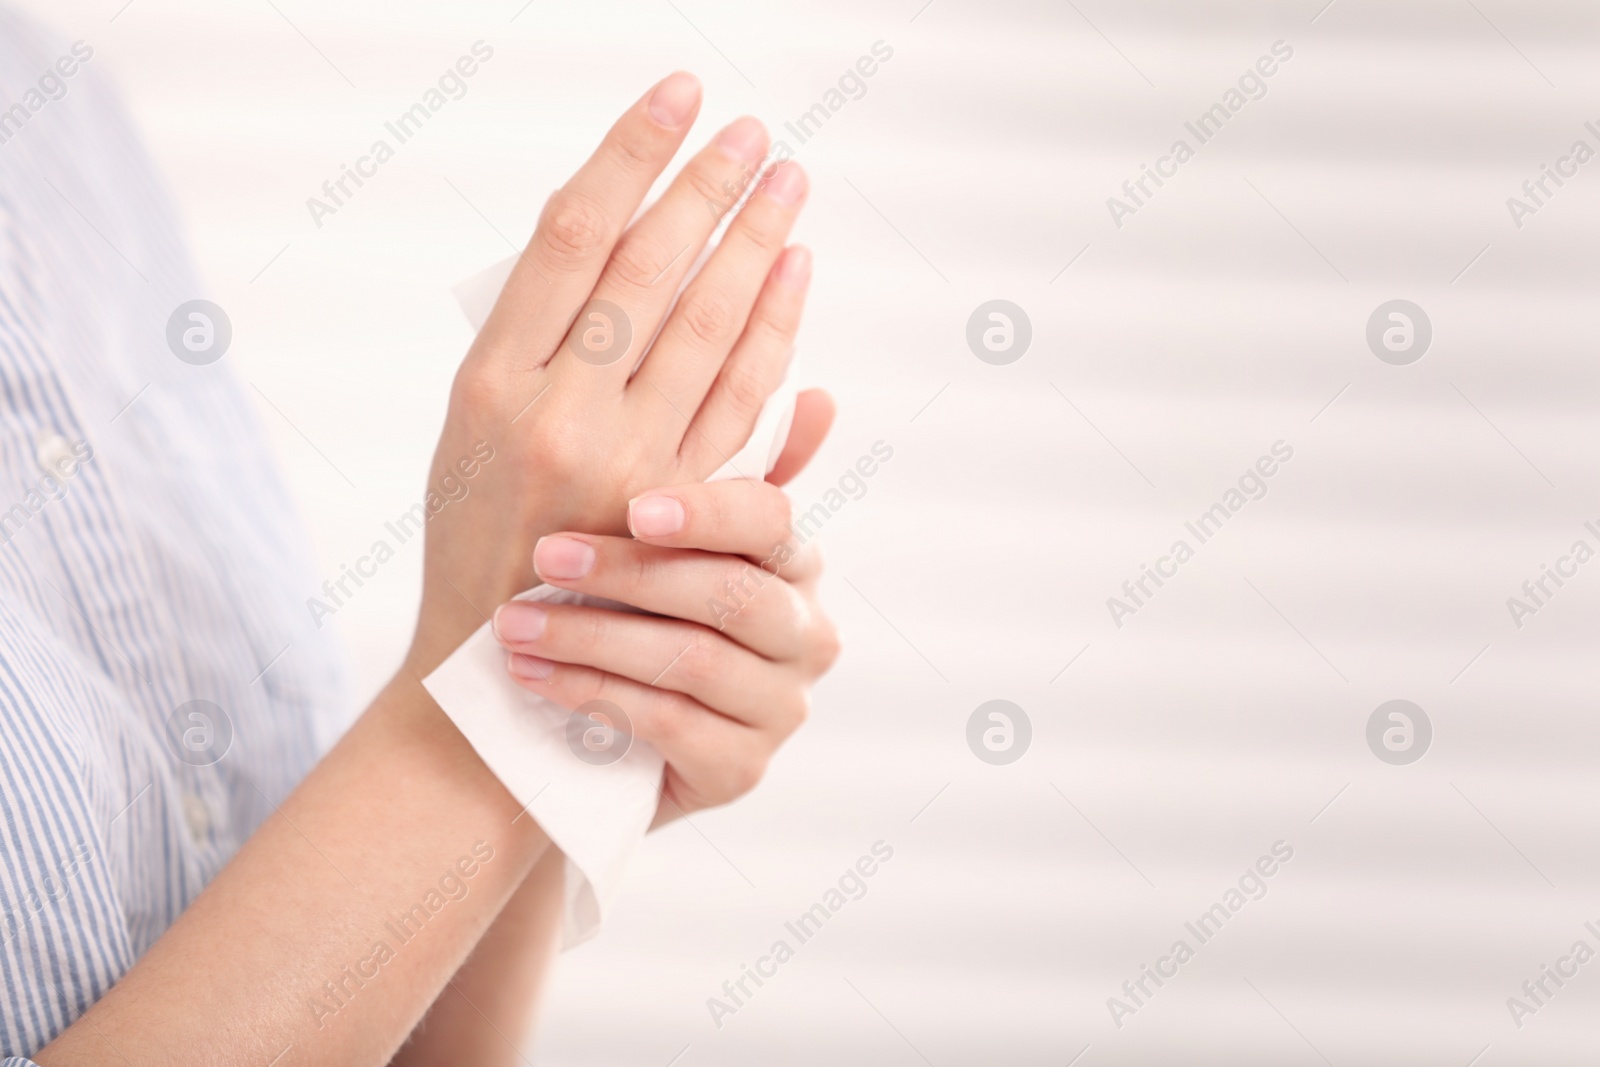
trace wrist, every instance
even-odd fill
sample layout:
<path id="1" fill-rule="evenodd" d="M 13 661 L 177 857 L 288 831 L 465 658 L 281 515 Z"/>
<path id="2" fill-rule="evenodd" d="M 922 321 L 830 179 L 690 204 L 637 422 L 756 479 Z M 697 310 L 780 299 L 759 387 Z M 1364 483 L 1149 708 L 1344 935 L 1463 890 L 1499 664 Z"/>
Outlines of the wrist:
<path id="1" fill-rule="evenodd" d="M 541 827 L 532 819 L 520 818 L 522 806 L 414 675 L 403 667 L 382 689 L 350 734 L 363 734 L 358 744 L 365 757 L 383 763 L 388 774 L 396 774 L 413 783 L 413 788 L 431 791 L 438 810 L 451 810 L 460 822 L 506 827 L 505 833 L 516 839 L 535 839 L 529 860 L 530 864 L 549 843 Z"/>
<path id="2" fill-rule="evenodd" d="M 422 606 L 412 640 L 402 664 L 401 674 L 410 676 L 419 682 L 430 674 L 488 620 L 499 605 L 521 590 L 502 582 L 493 589 L 463 589 L 449 582 L 425 580 Z"/>

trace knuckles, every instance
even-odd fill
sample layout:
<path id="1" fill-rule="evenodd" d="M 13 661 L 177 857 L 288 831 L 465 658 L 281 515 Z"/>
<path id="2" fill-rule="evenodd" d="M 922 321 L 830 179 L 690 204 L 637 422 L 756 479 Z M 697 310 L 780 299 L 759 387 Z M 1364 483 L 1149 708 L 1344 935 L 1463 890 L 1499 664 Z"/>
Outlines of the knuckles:
<path id="1" fill-rule="evenodd" d="M 810 688 L 808 684 L 796 684 L 786 689 L 776 700 L 771 712 L 771 724 L 769 732 L 775 744 L 781 744 L 802 727 L 809 718 L 811 707 Z"/>
<path id="2" fill-rule="evenodd" d="M 813 628 L 809 641 L 811 648 L 810 663 L 817 677 L 825 673 L 833 667 L 842 652 L 842 641 L 838 630 L 834 623 L 825 617 L 819 617 Z"/>
<path id="3" fill-rule="evenodd" d="M 639 291 L 649 290 L 673 261 L 673 255 L 658 244 L 630 234 L 621 241 L 613 253 L 608 268 L 613 280 L 626 288 Z"/>
<path id="4" fill-rule="evenodd" d="M 611 224 L 603 210 L 586 196 L 563 188 L 551 196 L 537 232 L 548 263 L 562 269 L 572 269 L 589 261 L 603 253 L 612 243 Z"/>
<path id="5" fill-rule="evenodd" d="M 727 201 L 728 195 L 708 170 L 698 166 L 691 165 L 682 172 L 682 178 L 688 189 L 693 193 L 696 203 L 707 203 L 721 205 Z"/>
<path id="6" fill-rule="evenodd" d="M 626 169 L 634 171 L 652 172 L 663 163 L 663 145 L 660 137 L 651 135 L 642 125 L 631 124 L 618 127 L 608 140 L 611 159 Z"/>
<path id="7" fill-rule="evenodd" d="M 763 377 L 738 361 L 732 361 L 725 365 L 721 374 L 720 388 L 738 419 L 752 423 L 770 394 L 769 385 Z"/>
<path id="8" fill-rule="evenodd" d="M 776 542 L 788 538 L 793 517 L 793 502 L 787 493 L 775 486 L 765 482 L 760 483 L 767 510 L 768 536 Z"/>
<path id="9" fill-rule="evenodd" d="M 695 689 L 716 680 L 725 669 L 721 646 L 704 630 L 694 629 L 689 631 L 688 640 L 674 668 L 688 687 Z"/>
<path id="10" fill-rule="evenodd" d="M 610 615 L 600 611 L 556 611 L 551 613 L 547 639 L 559 641 L 561 645 L 575 653 L 585 653 L 601 646 L 610 638 Z"/>
<path id="11" fill-rule="evenodd" d="M 739 220 L 741 224 L 735 226 L 736 236 L 750 246 L 762 259 L 771 261 L 782 246 L 784 232 L 766 220 L 761 224 L 744 217 Z"/>
<path id="12" fill-rule="evenodd" d="M 792 343 L 800 323 L 799 306 L 792 304 L 787 304 L 782 301 L 774 301 L 772 305 L 763 308 L 761 312 L 753 317 L 750 325 L 751 331 L 773 346 L 787 346 Z"/>
<path id="13" fill-rule="evenodd" d="M 803 687 L 798 691 L 795 701 L 785 717 L 786 735 L 791 734 L 803 726 L 810 717 L 811 707 L 811 693 L 809 687 Z"/>
<path id="14" fill-rule="evenodd" d="M 652 709 L 650 725 L 650 740 L 660 748 L 670 751 L 675 750 L 683 744 L 688 732 L 689 716 L 695 713 L 686 699 L 676 694 L 664 691 L 656 694 L 656 700 Z"/>
<path id="15" fill-rule="evenodd" d="M 736 319 L 733 303 L 726 294 L 713 288 L 701 286 L 685 295 L 676 313 L 686 330 L 700 343 L 707 346 L 718 345 L 727 340 L 733 331 Z"/>
<path id="16" fill-rule="evenodd" d="M 733 761 L 726 770 L 725 795 L 723 803 L 742 797 L 754 789 L 765 776 L 768 761 L 765 756 L 751 757 Z"/>

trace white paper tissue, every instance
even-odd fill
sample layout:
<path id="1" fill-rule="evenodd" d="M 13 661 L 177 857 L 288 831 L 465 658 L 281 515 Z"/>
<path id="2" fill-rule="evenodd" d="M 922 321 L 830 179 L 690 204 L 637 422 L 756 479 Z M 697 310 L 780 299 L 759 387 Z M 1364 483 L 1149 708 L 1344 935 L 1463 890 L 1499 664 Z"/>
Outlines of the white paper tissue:
<path id="1" fill-rule="evenodd" d="M 506 656 L 487 622 L 423 681 L 427 689 L 491 769 L 566 857 L 564 944 L 569 947 L 595 934 L 618 890 L 629 858 L 649 827 L 657 807 L 664 760 L 650 745 L 636 738 L 618 761 L 599 765 L 578 758 L 566 740 L 570 712 L 519 687 L 507 673 Z M 795 363 L 792 359 L 785 379 L 763 409 L 747 444 L 708 480 L 764 476 L 774 466 L 788 435 L 795 405 Z M 474 330 L 480 330 L 517 261 L 514 255 L 460 284 L 453 291 Z M 589 604 L 622 610 L 633 610 L 613 602 L 542 586 L 517 597 L 541 602 Z"/>

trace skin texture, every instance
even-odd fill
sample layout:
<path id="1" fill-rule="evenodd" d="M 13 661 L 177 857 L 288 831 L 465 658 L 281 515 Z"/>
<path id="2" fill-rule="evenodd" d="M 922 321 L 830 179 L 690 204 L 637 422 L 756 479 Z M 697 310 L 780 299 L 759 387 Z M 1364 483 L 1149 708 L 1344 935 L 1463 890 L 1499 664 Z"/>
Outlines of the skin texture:
<path id="1" fill-rule="evenodd" d="M 652 614 L 634 615 L 575 605 L 506 604 L 496 615 L 497 634 L 511 655 L 509 669 L 520 685 L 571 710 L 595 699 L 610 701 L 628 714 L 634 733 L 656 745 L 668 762 L 663 791 L 663 814 L 685 813 L 728 802 L 755 786 L 775 749 L 807 718 L 810 684 L 831 665 L 838 652 L 837 636 L 816 602 L 816 586 L 822 563 L 814 545 L 798 548 L 789 533 L 789 499 L 774 486 L 750 480 L 659 489 L 633 503 L 676 503 L 682 529 L 654 537 L 625 538 L 567 533 L 546 537 L 535 550 L 535 566 L 546 581 L 561 588 L 622 601 Z"/>
<path id="2" fill-rule="evenodd" d="M 787 512 L 781 492 L 759 481 L 695 485 L 741 446 L 789 357 L 811 268 L 808 252 L 783 246 L 807 188 L 799 168 L 785 164 L 754 194 L 674 309 L 671 298 L 713 227 L 706 200 L 766 149 L 766 135 L 753 120 L 739 120 L 701 151 L 633 228 L 623 227 L 686 135 L 700 104 L 699 82 L 681 73 L 664 80 L 623 115 L 594 156 L 550 201 L 494 312 L 459 369 L 428 485 L 445 496 L 446 478 L 470 477 L 471 490 L 428 521 L 422 610 L 404 666 L 350 730 L 173 925 L 112 989 L 35 1058 L 42 1064 L 249 1064 L 518 1063 L 555 938 L 563 860 L 420 686 L 420 680 L 511 595 L 541 580 L 608 596 L 662 615 L 648 620 L 566 609 L 529 648 L 546 667 L 516 675 L 563 704 L 607 691 L 636 709 L 634 730 L 668 757 L 661 818 L 737 797 L 758 780 L 773 750 L 802 719 L 810 683 L 834 658 L 837 638 L 814 600 L 819 560 L 807 551 L 764 569 Z M 609 363 L 583 359 L 568 337 L 583 338 L 591 295 L 618 305 L 632 325 L 632 344 Z M 819 446 L 833 415 L 825 395 L 806 393 L 773 481 L 791 478 Z M 645 494 L 678 499 L 686 521 L 676 535 L 629 537 L 629 500 Z M 762 586 L 730 619 L 706 613 L 707 588 L 759 574 Z M 596 564 L 584 577 L 558 578 L 561 554 L 589 549 Z M 747 689 L 715 684 L 718 671 L 736 675 Z"/>
<path id="3" fill-rule="evenodd" d="M 455 1063 L 485 1067 L 530 1063 L 533 1055 L 529 1041 L 535 1006 L 539 1003 L 559 942 L 564 856 L 554 848 L 546 851 L 392 1062 L 398 1067 L 419 1067 Z"/>
<path id="4" fill-rule="evenodd" d="M 645 495 L 679 500 L 685 520 L 679 533 L 637 540 L 569 534 L 599 547 L 595 568 L 587 577 L 553 583 L 668 614 L 670 605 L 681 605 L 679 618 L 657 618 L 583 607 L 549 605 L 538 638 L 512 639 L 500 625 L 528 606 L 514 601 L 496 612 L 496 632 L 508 653 L 508 669 L 519 684 L 570 709 L 597 697 L 610 700 L 629 713 L 634 734 L 658 746 L 668 761 L 656 826 L 689 812 L 734 799 L 755 785 L 775 749 L 805 720 L 810 685 L 838 655 L 837 637 L 815 602 L 820 561 L 813 547 L 788 556 L 778 548 L 790 544 L 788 498 L 773 484 L 738 481 L 669 488 Z M 562 856 L 553 848 L 543 857 L 394 1062 L 407 1065 L 457 1062 L 487 1065 L 523 1063 L 530 1051 L 525 1042 L 549 962 L 558 948 Z M 706 583 L 728 573 L 752 587 L 751 571 L 765 563 L 768 569 L 735 628 L 731 621 L 720 633 L 706 603 L 718 590 Z M 783 458 L 809 458 L 832 416 L 831 404 L 814 395 Z M 729 636 L 736 629 L 756 645 L 782 651 L 771 659 Z M 665 553 L 683 554 L 632 570 L 647 558 Z"/>
<path id="5" fill-rule="evenodd" d="M 470 496 L 444 510 L 428 526 L 422 611 L 409 667 L 424 677 L 501 603 L 539 582 L 530 562 L 538 538 L 564 529 L 624 535 L 626 501 L 651 488 L 705 479 L 743 444 L 760 406 L 782 378 L 799 322 L 811 260 L 805 249 L 784 250 L 784 242 L 805 198 L 806 180 L 796 164 L 781 165 L 732 222 L 715 253 L 672 308 L 680 283 L 718 222 L 705 206 L 765 152 L 768 137 L 753 120 L 738 120 L 698 153 L 626 235 L 620 231 L 682 140 L 699 106 L 698 82 L 676 74 L 656 88 L 683 117 L 671 128 L 656 120 L 648 94 L 608 134 L 597 153 L 548 203 L 532 241 L 458 372 L 430 483 L 438 484 L 485 440 L 497 455 L 477 473 Z M 582 314 L 593 295 L 623 309 L 635 344 L 600 366 L 576 357 L 593 320 Z M 661 336 L 631 379 L 640 346 L 660 326 Z M 483 558 L 485 544 L 501 546 L 490 566 Z M 684 80 L 694 86 L 693 96 L 681 95 Z"/>

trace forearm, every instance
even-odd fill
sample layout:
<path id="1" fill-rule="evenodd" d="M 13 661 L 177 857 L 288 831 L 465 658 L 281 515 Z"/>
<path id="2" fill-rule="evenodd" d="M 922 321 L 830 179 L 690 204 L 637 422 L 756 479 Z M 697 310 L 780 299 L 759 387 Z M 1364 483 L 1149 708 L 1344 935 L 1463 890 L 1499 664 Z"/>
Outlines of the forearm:
<path id="1" fill-rule="evenodd" d="M 390 1058 L 527 876 L 548 845 L 534 820 L 518 816 L 518 806 L 415 680 L 392 682 L 333 750 L 263 825 L 190 907 L 113 989 L 36 1058 L 42 1064 L 316 1064 L 383 1064 Z"/>
<path id="2" fill-rule="evenodd" d="M 565 856 L 555 848 L 547 849 L 393 1061 L 394 1067 L 421 1067 L 443 1063 L 461 1063 L 484 1067 L 508 1067 L 531 1060 L 526 1045 L 549 970 L 559 947 L 559 934 L 563 905 Z"/>
<path id="3" fill-rule="evenodd" d="M 720 213 L 706 214 L 703 189 L 730 188 L 761 163 L 769 140 L 758 122 L 741 118 L 691 159 L 687 169 L 631 228 L 625 224 L 682 142 L 701 103 L 698 82 L 672 74 L 623 114 L 589 162 L 549 203 L 490 316 L 458 371 L 429 486 L 422 614 L 406 681 L 394 684 L 122 980 L 36 1058 L 45 1064 L 377 1065 L 390 1061 L 512 898 L 528 886 L 506 918 L 506 933 L 461 975 L 456 997 L 493 1000 L 480 1017 L 517 1022 L 530 1007 L 555 926 L 548 868 L 529 883 L 549 843 L 416 682 L 480 623 L 478 618 L 535 581 L 534 552 L 543 533 L 585 530 L 591 545 L 609 546 L 595 593 L 630 571 L 620 555 L 624 511 L 649 487 L 698 485 L 749 440 L 759 406 L 784 376 L 811 266 L 800 248 L 782 251 L 808 189 L 802 170 L 790 162 L 767 171 L 692 279 L 688 276 Z M 614 654 L 534 671 L 547 685 L 541 695 L 575 708 L 591 697 L 627 694 L 638 738 L 657 746 L 669 763 L 663 789 L 674 806 L 688 810 L 726 801 L 751 787 L 779 739 L 799 724 L 805 690 L 830 642 L 801 584 L 787 574 L 729 632 L 703 618 L 704 591 L 752 569 L 741 559 L 701 561 L 690 543 L 671 595 L 657 581 L 624 602 L 689 626 L 703 654 L 685 660 L 680 630 L 629 631 L 627 664 Z M 459 1006 L 417 1037 L 471 1043 L 441 1062 L 467 1062 L 485 1047 L 468 1036 Z M 561 654 L 533 639 L 515 650 L 524 668 L 542 653 Z"/>

